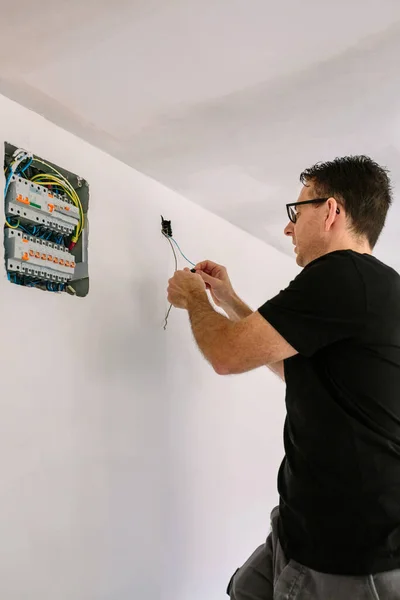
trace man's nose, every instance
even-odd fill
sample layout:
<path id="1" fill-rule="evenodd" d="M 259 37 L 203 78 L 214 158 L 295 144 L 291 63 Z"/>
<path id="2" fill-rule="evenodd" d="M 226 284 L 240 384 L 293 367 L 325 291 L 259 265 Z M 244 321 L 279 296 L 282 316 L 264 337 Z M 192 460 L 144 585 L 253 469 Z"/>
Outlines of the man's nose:
<path id="1" fill-rule="evenodd" d="M 292 236 L 293 234 L 293 223 L 290 221 L 289 221 L 284 230 L 284 235 L 288 236 Z"/>

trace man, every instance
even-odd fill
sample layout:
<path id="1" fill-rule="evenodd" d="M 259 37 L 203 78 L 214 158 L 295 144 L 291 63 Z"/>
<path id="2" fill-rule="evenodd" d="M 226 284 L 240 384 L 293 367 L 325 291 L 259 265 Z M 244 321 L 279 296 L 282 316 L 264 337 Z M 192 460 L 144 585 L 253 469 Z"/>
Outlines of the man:
<path id="1" fill-rule="evenodd" d="M 289 220 L 284 233 L 292 239 L 298 265 L 304 269 L 285 289 L 254 312 L 235 295 L 225 268 L 207 260 L 197 265 L 195 274 L 187 270 L 177 272 L 169 282 L 168 297 L 173 305 L 188 311 L 193 332 L 200 349 L 219 375 L 240 373 L 266 365 L 286 380 L 285 456 L 278 475 L 280 505 L 271 514 L 272 530 L 267 540 L 233 576 L 227 589 L 232 600 L 400 600 L 400 276 L 370 255 L 383 228 L 392 197 L 388 172 L 366 156 L 354 156 L 316 165 L 301 174 L 302 189 L 297 202 L 287 205 Z M 215 302 L 226 311 L 228 319 L 213 310 L 206 293 L 207 286 Z"/>

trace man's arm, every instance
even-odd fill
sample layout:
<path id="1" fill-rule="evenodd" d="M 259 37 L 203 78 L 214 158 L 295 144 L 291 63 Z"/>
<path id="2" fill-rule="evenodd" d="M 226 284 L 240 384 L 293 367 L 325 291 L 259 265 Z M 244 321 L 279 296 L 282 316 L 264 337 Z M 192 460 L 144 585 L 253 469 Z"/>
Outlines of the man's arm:
<path id="1" fill-rule="evenodd" d="M 238 303 L 236 308 L 241 307 L 240 311 L 250 311 L 249 316 L 235 322 L 228 319 L 218 313 L 212 308 L 204 291 L 196 291 L 188 297 L 187 307 L 194 336 L 199 347 L 205 357 L 219 374 L 232 374 L 245 372 L 264 365 L 273 366 L 298 352 L 257 312 L 253 313 L 249 308 L 244 309 L 244 303 Z"/>
<path id="2" fill-rule="evenodd" d="M 223 309 L 228 316 L 230 320 L 237 322 L 248 317 L 253 314 L 253 312 L 248 305 L 244 302 L 235 294 L 231 299 L 230 303 L 223 306 Z M 284 381 L 285 381 L 284 370 L 284 364 L 283 359 L 277 362 L 272 364 L 266 365 L 269 369 Z"/>

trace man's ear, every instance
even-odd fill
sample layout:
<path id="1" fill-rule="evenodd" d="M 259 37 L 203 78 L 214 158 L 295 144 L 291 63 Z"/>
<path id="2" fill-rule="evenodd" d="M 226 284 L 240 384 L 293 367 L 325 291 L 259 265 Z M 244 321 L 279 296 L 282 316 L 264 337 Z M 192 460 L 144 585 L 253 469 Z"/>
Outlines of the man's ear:
<path id="1" fill-rule="evenodd" d="M 340 213 L 340 209 L 338 204 L 335 198 L 331 197 L 327 201 L 326 205 L 327 207 L 327 214 L 325 222 L 325 231 L 329 231 L 333 225 L 337 218 Z"/>

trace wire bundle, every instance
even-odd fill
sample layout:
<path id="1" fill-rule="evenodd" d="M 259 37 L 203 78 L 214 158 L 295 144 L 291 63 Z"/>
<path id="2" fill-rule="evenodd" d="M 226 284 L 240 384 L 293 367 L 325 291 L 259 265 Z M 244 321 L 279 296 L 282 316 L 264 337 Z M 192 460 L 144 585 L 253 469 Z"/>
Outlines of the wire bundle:
<path id="1" fill-rule="evenodd" d="M 71 239 L 71 243 L 69 247 L 70 251 L 75 246 L 82 232 L 84 225 L 84 217 L 83 208 L 79 196 L 68 180 L 54 167 L 38 158 L 34 157 L 34 162 L 42 164 L 53 171 L 56 175 L 46 173 L 34 175 L 30 180 L 44 186 L 56 186 L 62 190 L 71 200 L 79 210 L 79 222 L 75 234 Z"/>
<path id="2" fill-rule="evenodd" d="M 4 197 L 6 197 L 11 180 L 14 174 L 17 174 L 18 170 L 20 169 L 21 174 L 30 166 L 33 160 L 33 154 L 22 149 L 17 149 L 13 154 L 13 160 L 9 167 L 9 171 L 8 176 L 6 173 L 6 180 L 4 192 Z M 22 169 L 21 166 L 27 159 L 28 162 Z"/>
<path id="3" fill-rule="evenodd" d="M 173 238 L 172 233 L 171 221 L 166 221 L 161 215 L 161 221 L 162 225 L 161 230 L 162 234 L 168 241 L 171 247 L 174 256 L 175 266 L 175 273 L 178 269 L 178 261 L 176 252 L 173 243 L 174 243 L 182 257 L 191 265 L 195 268 L 195 264 L 188 259 L 184 254 L 175 239 Z M 165 331 L 167 326 L 169 316 L 172 308 L 172 304 L 171 304 L 166 314 L 164 326 Z"/>
<path id="4" fill-rule="evenodd" d="M 19 273 L 11 272 L 7 273 L 8 280 L 15 284 L 24 286 L 29 287 L 38 287 L 47 289 L 47 291 L 56 292 L 60 292 L 64 291 L 65 287 L 65 283 L 51 282 L 45 282 L 41 280 L 35 280 L 35 278 Z"/>
<path id="5" fill-rule="evenodd" d="M 6 169 L 6 182 L 4 192 L 4 197 L 6 197 L 11 180 L 14 175 L 23 175 L 26 170 L 31 166 L 32 162 L 38 163 L 43 165 L 56 174 L 48 173 L 40 173 L 33 176 L 30 180 L 46 187 L 51 186 L 56 193 L 66 194 L 79 210 L 79 223 L 69 245 L 70 250 L 75 246 L 81 234 L 84 227 L 84 214 L 82 205 L 79 197 L 76 191 L 71 184 L 55 167 L 44 161 L 21 149 L 17 149 L 13 155 L 13 160 L 10 165 L 8 175 Z M 20 223 L 13 224 L 6 220 L 6 225 L 11 228 L 24 230 Z M 42 235 L 42 239 L 51 239 L 52 235 L 48 238 Z M 64 238 L 61 238 L 57 243 L 62 243 Z M 26 160 L 28 164 L 23 164 Z"/>

